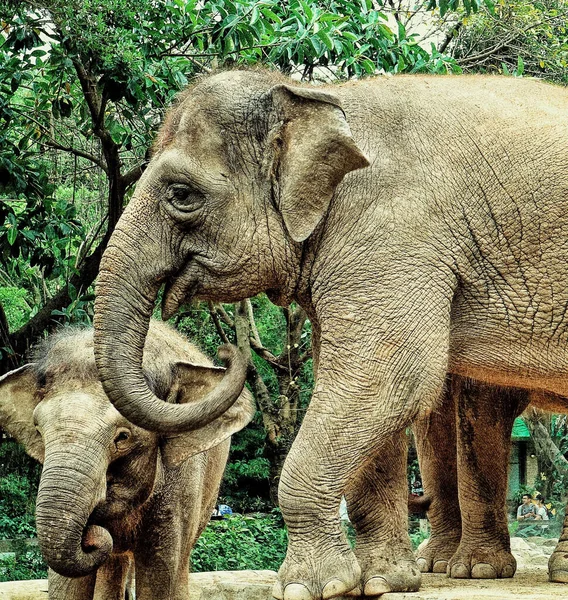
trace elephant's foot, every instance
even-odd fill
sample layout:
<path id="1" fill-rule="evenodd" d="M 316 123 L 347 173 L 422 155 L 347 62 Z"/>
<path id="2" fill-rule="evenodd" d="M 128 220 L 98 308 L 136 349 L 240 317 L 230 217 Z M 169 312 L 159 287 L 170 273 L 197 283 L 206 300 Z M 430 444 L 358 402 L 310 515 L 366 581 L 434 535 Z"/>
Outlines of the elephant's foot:
<path id="1" fill-rule="evenodd" d="M 358 594 L 357 588 L 361 578 L 361 570 L 353 553 L 346 544 L 331 547 L 327 543 L 319 552 L 316 545 L 304 545 L 301 551 L 295 551 L 289 546 L 286 557 L 278 573 L 278 579 L 273 588 L 273 596 L 278 600 L 326 600 L 346 595 L 354 591 Z"/>
<path id="2" fill-rule="evenodd" d="M 549 579 L 551 582 L 564 583 L 568 583 L 568 540 L 566 541 L 560 541 L 556 547 L 552 555 L 550 556 L 548 564 Z"/>
<path id="3" fill-rule="evenodd" d="M 457 534 L 443 534 L 431 537 L 424 546 L 419 549 L 416 553 L 416 562 L 421 572 L 426 573 L 446 573 L 449 561 L 456 552 L 459 546 L 461 534 L 459 531 Z"/>
<path id="4" fill-rule="evenodd" d="M 361 568 L 361 591 L 363 597 L 374 597 L 391 592 L 411 592 L 418 591 L 421 583 L 421 574 L 410 549 L 398 548 L 394 544 L 389 546 L 383 545 L 379 548 L 368 550 L 364 547 L 356 547 L 355 552 Z"/>
<path id="5" fill-rule="evenodd" d="M 511 578 L 515 574 L 516 568 L 516 560 L 507 547 L 502 549 L 498 543 L 481 545 L 466 545 L 462 543 L 456 552 L 449 561 L 447 570 L 448 576 L 452 578 L 469 579 L 486 579 Z"/>

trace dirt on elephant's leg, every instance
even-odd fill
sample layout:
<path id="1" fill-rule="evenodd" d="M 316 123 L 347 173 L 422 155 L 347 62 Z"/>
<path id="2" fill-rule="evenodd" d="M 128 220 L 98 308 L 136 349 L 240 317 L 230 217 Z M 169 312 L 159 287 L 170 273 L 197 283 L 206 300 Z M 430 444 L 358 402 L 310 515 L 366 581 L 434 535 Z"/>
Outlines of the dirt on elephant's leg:
<path id="1" fill-rule="evenodd" d="M 346 497 L 349 516 L 356 531 L 355 553 L 362 571 L 361 586 L 363 596 L 377 596 L 388 592 L 415 591 L 420 587 L 421 576 L 413 555 L 408 534 L 406 465 L 407 443 L 406 433 L 402 431 L 384 443 L 374 461 L 365 464 L 355 476 L 346 491 Z"/>
<path id="2" fill-rule="evenodd" d="M 417 564 L 422 572 L 446 573 L 448 562 L 456 551 L 461 540 L 461 515 L 458 496 L 456 432 L 456 413 L 452 394 L 446 389 L 435 411 L 416 421 L 413 427 L 425 496 L 430 502 L 428 514 L 431 530 L 429 541 L 416 552 Z"/>
<path id="3" fill-rule="evenodd" d="M 566 515 L 564 519 L 562 532 L 561 533 L 558 544 L 550 558 L 548 564 L 549 579 L 553 582 L 562 583 L 568 583 L 568 505 L 566 511 Z"/>
<path id="4" fill-rule="evenodd" d="M 462 536 L 460 545 L 448 565 L 449 577 L 483 579 L 512 577 L 516 569 L 516 562 L 510 551 L 510 539 L 507 526 L 506 498 L 507 490 L 507 472 L 510 449 L 510 438 L 514 419 L 528 404 L 529 399 L 526 391 L 488 386 L 454 377 L 452 381 L 452 390 L 457 406 L 458 440 L 457 446 L 459 499 L 462 517 Z"/>

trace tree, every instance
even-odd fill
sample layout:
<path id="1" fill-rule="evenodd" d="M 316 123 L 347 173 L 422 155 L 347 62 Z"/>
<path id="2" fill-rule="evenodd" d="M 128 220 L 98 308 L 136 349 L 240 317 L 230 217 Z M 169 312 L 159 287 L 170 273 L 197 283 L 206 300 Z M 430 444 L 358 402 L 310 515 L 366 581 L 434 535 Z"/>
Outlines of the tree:
<path id="1" fill-rule="evenodd" d="M 482 8 L 476 15 L 462 18 L 452 30 L 453 37 L 450 46 L 451 54 L 462 69 L 467 71 L 496 72 L 544 78 L 564 85 L 568 85 L 568 2 L 564 0 L 542 0 L 535 2 L 524 0 L 514 0 Z"/>
<path id="2" fill-rule="evenodd" d="M 544 475 L 540 491 L 548 498 L 552 494 L 554 483 L 559 483 L 562 490 L 566 490 L 568 482 L 568 461 L 565 456 L 566 452 L 566 416 L 555 417 L 551 414 L 530 406 L 522 416 L 527 426 L 534 444 L 540 476 Z M 563 496 L 567 495 L 564 491 Z"/>

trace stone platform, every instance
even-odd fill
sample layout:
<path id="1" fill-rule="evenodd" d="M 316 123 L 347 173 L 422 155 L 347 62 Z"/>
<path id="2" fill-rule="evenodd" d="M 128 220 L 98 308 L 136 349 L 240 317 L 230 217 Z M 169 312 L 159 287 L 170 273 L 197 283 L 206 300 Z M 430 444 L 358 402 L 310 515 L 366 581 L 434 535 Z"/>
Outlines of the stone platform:
<path id="1" fill-rule="evenodd" d="M 546 565 L 527 566 L 523 564 L 513 579 L 499 580 L 451 580 L 443 575 L 435 574 L 423 574 L 422 590 L 414 593 L 393 593 L 382 595 L 383 600 L 568 600 L 568 584 L 555 584 L 548 582 Z M 272 600 L 271 591 L 276 575 L 273 571 L 235 571 L 231 572 L 197 573 L 190 576 L 191 590 L 189 600 Z M 44 579 L 35 581 L 0 583 L 0 600 L 47 600 L 47 583 Z M 348 600 L 356 600 L 352 596 Z"/>

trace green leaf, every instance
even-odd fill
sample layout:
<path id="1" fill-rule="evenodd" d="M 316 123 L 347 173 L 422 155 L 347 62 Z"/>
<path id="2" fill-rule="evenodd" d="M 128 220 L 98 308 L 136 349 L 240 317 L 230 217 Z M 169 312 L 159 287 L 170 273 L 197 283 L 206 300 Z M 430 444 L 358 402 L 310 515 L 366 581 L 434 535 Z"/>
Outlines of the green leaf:
<path id="1" fill-rule="evenodd" d="M 361 66 L 362 66 L 367 74 L 374 74 L 376 67 L 375 63 L 372 61 L 368 59 L 364 59 L 360 61 Z"/>
<path id="2" fill-rule="evenodd" d="M 260 16 L 260 12 L 257 5 L 255 5 L 252 10 L 251 13 L 251 18 L 249 22 L 249 23 L 252 27 L 258 20 Z"/>
<path id="3" fill-rule="evenodd" d="M 309 22 L 313 21 L 314 15 L 314 14 L 311 8 L 307 3 L 302 0 L 300 0 L 300 3 L 307 18 L 308 22 Z"/>
<path id="4" fill-rule="evenodd" d="M 227 35 L 224 41 L 223 48 L 224 54 L 228 54 L 234 51 L 235 49 L 234 41 L 231 35 Z"/>
<path id="5" fill-rule="evenodd" d="M 264 7 L 260 9 L 260 10 L 263 15 L 274 22 L 275 22 L 280 25 L 282 24 L 282 19 L 275 13 L 271 10 L 265 7 Z"/>
<path id="6" fill-rule="evenodd" d="M 9 227 L 6 231 L 8 243 L 12 246 L 13 246 L 16 240 L 18 232 L 17 228 L 13 227 Z"/>
<path id="7" fill-rule="evenodd" d="M 329 50 L 333 50 L 334 47 L 334 43 L 330 36 L 323 30 L 319 30 L 316 35 L 319 39 L 323 41 L 326 46 Z"/>
<path id="8" fill-rule="evenodd" d="M 360 38 L 360 36 L 350 31 L 343 31 L 342 34 L 342 36 L 354 42 L 358 41 Z"/>

